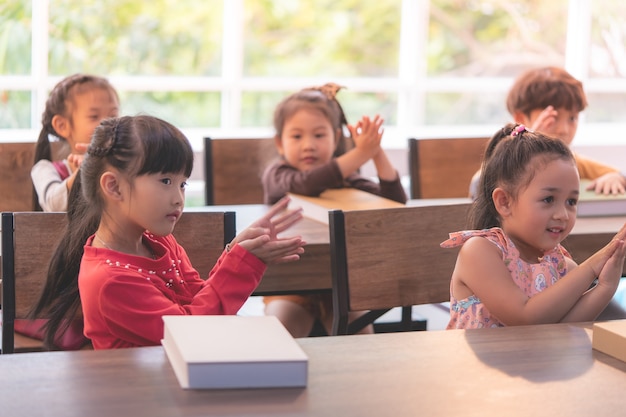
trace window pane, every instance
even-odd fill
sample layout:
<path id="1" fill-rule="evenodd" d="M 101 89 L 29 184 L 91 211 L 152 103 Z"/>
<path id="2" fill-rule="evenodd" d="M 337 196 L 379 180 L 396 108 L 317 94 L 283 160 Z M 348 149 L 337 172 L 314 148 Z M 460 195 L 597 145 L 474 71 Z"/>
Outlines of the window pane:
<path id="1" fill-rule="evenodd" d="M 595 0 L 591 3 L 592 11 L 592 30 L 590 46 L 589 73 L 591 77 L 618 77 L 622 78 L 626 77 L 626 18 L 623 12 L 624 3 L 613 0 Z"/>
<path id="2" fill-rule="evenodd" d="M 161 118 L 180 128 L 209 127 L 217 127 L 220 123 L 220 93 L 174 92 L 120 92 L 121 113 L 126 115 L 147 114 Z"/>
<path id="3" fill-rule="evenodd" d="M 608 122 L 623 123 L 624 119 L 624 109 L 626 109 L 626 94 L 604 93 L 588 93 L 587 96 L 589 104 L 585 112 L 585 122 L 597 123 Z"/>
<path id="4" fill-rule="evenodd" d="M 430 20 L 427 47 L 427 71 L 429 75 L 482 76 L 516 76 L 527 68 L 542 65 L 564 65 L 568 0 L 520 0 L 512 1 L 490 0 L 431 0 L 430 5 Z"/>
<path id="5" fill-rule="evenodd" d="M 426 125 L 461 125 L 505 123 L 510 121 L 511 117 L 506 110 L 504 94 L 494 93 L 486 93 L 431 93 L 426 95 Z"/>
<path id="6" fill-rule="evenodd" d="M 64 75 L 79 72 L 113 75 L 215 75 L 220 73 L 221 57 L 222 0 L 180 0 L 174 1 L 160 0 L 144 1 L 128 0 L 86 1 L 80 0 L 50 0 L 50 46 L 49 63 L 51 75 Z"/>
<path id="7" fill-rule="evenodd" d="M 313 0 L 305 1 L 283 0 L 246 0 L 245 5 L 244 48 L 244 74 L 251 76 L 305 76 L 328 77 L 381 76 L 397 75 L 400 25 L 401 0 L 357 2 L 350 0 Z"/>
<path id="8" fill-rule="evenodd" d="M 32 18 L 31 1 L 20 1 L 12 0 L 0 2 L 0 74 L 5 75 L 25 75 L 30 74 L 31 64 L 32 24 Z"/>
<path id="9" fill-rule="evenodd" d="M 240 123 L 242 127 L 253 127 L 268 126 L 273 127 L 273 114 L 276 107 L 281 100 L 291 94 L 291 92 L 244 92 L 242 95 L 241 107 L 242 107 Z"/>
<path id="10" fill-rule="evenodd" d="M 30 91 L 0 91 L 0 129 L 24 129 L 31 128 L 30 121 L 31 99 L 31 95 Z"/>
<path id="11" fill-rule="evenodd" d="M 385 120 L 385 124 L 389 125 L 397 122 L 397 97 L 395 94 L 379 93 L 352 93 L 346 90 L 342 90 L 337 97 L 345 113 L 347 119 L 350 124 L 356 123 L 361 117 L 365 115 L 373 117 L 377 114 L 381 115 Z M 242 112 L 241 123 L 243 127 L 255 127 L 266 126 L 273 127 L 273 117 L 274 111 L 279 102 L 294 92 L 276 92 L 268 93 L 252 92 L 242 94 Z"/>
<path id="12" fill-rule="evenodd" d="M 390 93 L 354 93 L 347 90 L 343 90 L 337 95 L 347 119 L 350 124 L 354 124 L 358 122 L 362 116 L 367 116 L 372 117 L 378 114 L 385 120 L 385 125 L 393 125 L 397 123 L 397 95 Z"/>

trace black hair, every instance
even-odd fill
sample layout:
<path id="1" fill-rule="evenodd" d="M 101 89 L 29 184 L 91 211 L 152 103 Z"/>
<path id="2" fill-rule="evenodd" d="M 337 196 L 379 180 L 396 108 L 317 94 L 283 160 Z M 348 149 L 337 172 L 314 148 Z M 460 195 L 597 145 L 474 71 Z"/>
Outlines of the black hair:
<path id="1" fill-rule="evenodd" d="M 44 344 L 49 349 L 54 349 L 57 334 L 66 330 L 72 320 L 79 315 L 81 305 L 78 289 L 78 273 L 86 241 L 98 228 L 104 207 L 104 203 L 100 190 L 100 177 L 107 169 L 114 168 L 131 180 L 142 175 L 157 173 L 182 173 L 189 178 L 193 167 L 193 150 L 188 140 L 179 129 L 160 119 L 145 115 L 104 119 L 94 132 L 93 138 L 68 198 L 67 225 L 59 244 L 56 248 L 48 268 L 46 283 L 38 301 L 30 313 L 32 318 L 45 314 L 49 320 L 45 328 Z"/>

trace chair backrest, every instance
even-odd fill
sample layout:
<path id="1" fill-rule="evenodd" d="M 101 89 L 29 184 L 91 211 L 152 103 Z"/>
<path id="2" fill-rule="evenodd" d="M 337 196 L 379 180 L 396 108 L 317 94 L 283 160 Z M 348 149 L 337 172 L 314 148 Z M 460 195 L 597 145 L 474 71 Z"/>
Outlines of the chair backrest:
<path id="1" fill-rule="evenodd" d="M 468 197 L 471 178 L 481 166 L 484 150 L 489 139 L 481 137 L 473 137 L 471 138 L 430 139 L 418 139 L 412 138 L 408 139 L 409 153 L 409 169 L 411 198 L 461 198 Z"/>
<path id="2" fill-rule="evenodd" d="M 333 305 L 334 311 L 333 334 L 347 334 L 356 332 L 362 325 L 372 321 L 391 308 L 449 301 L 449 286 L 458 251 L 453 249 L 443 249 L 438 245 L 448 238 L 448 232 L 464 230 L 469 203 L 458 204 L 352 211 L 335 210 L 330 212 L 331 267 L 333 284 Z M 348 313 L 352 311 L 368 311 L 372 311 L 364 320 L 348 324 Z"/>
<path id="3" fill-rule="evenodd" d="M 207 205 L 262 204 L 263 200 L 262 174 L 266 166 L 279 156 L 273 138 L 219 139 L 214 139 L 207 137 L 204 139 L 205 161 L 205 200 Z"/>
<path id="4" fill-rule="evenodd" d="M 26 211 L 32 209 L 33 193 L 33 186 L 30 174 L 33 165 L 35 146 L 34 142 L 11 142 L 7 143 L 0 143 L 0 171 L 2 174 L 0 178 L 0 211 Z M 67 154 L 68 150 L 65 142 L 51 142 L 53 155 L 53 159 L 63 159 Z"/>
<path id="5" fill-rule="evenodd" d="M 64 229 L 67 221 L 65 213 L 55 212 L 2 212 L 2 311 L 3 315 L 2 328 L 2 353 L 14 353 L 14 319 L 26 319 L 31 308 L 38 299 L 45 282 L 49 261 Z M 186 212 L 181 218 L 175 229 L 174 234 L 179 243 L 184 247 L 192 263 L 203 278 L 207 278 L 210 271 L 222 252 L 225 245 L 235 237 L 235 212 Z"/>

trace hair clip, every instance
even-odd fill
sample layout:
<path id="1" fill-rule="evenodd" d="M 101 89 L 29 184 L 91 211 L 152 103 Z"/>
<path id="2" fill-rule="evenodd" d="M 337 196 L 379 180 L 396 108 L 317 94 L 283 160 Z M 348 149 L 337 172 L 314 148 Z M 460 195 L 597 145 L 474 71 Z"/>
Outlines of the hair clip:
<path id="1" fill-rule="evenodd" d="M 325 95 L 329 100 L 335 100 L 337 92 L 341 90 L 341 89 L 346 87 L 333 83 L 328 83 L 322 86 L 312 87 L 309 89 L 319 91 Z"/>
<path id="2" fill-rule="evenodd" d="M 510 136 L 514 137 L 519 135 L 528 129 L 522 124 L 521 124 L 517 126 L 516 126 L 511 133 Z"/>

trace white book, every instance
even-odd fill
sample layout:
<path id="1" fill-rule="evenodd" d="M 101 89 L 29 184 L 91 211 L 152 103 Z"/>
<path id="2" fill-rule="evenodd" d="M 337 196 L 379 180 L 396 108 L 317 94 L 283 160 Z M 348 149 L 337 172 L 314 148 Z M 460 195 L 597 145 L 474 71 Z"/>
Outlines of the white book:
<path id="1" fill-rule="evenodd" d="M 353 188 L 342 188 L 340 189 L 329 189 L 323 192 L 317 197 L 306 196 L 292 193 L 288 193 L 291 200 L 290 207 L 295 208 L 300 206 L 303 210 L 303 215 L 309 218 L 325 224 L 329 224 L 329 218 L 328 211 L 337 209 L 345 211 L 377 209 L 405 207 L 404 204 L 370 193 Z"/>
<path id="2" fill-rule="evenodd" d="M 590 182 L 589 180 L 581 180 L 580 185 L 580 194 L 577 206 L 577 216 L 580 217 L 605 216 L 622 216 L 626 215 L 626 195 L 609 195 L 597 194 L 593 191 L 586 190 L 586 188 Z"/>
<path id="3" fill-rule="evenodd" d="M 164 336 L 162 343 L 173 369 L 182 388 L 189 389 L 212 388 L 256 388 L 279 387 L 303 387 L 307 385 L 308 367 L 308 358 L 300 346 L 275 316 L 243 316 L 215 315 L 213 316 L 163 316 L 164 324 Z"/>
<path id="4" fill-rule="evenodd" d="M 622 319 L 623 320 L 617 320 L 602 322 L 593 323 L 592 348 L 626 362 L 626 320 Z"/>

